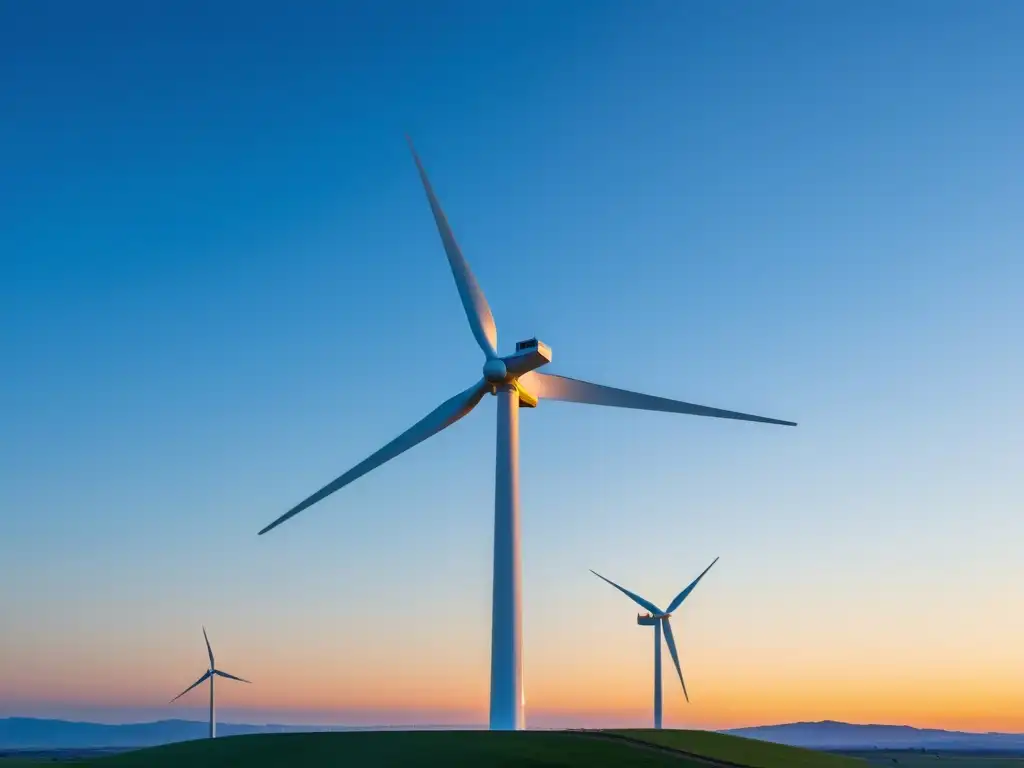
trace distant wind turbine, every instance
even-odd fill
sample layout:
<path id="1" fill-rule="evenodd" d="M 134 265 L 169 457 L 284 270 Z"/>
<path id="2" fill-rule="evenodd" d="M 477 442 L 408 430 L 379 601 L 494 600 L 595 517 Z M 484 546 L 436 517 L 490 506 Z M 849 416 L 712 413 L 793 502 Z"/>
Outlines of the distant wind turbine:
<path id="1" fill-rule="evenodd" d="M 677 401 L 536 371 L 551 361 L 551 348 L 534 338 L 517 343 L 514 354 L 499 357 L 496 324 L 488 303 L 460 249 L 411 140 L 410 147 L 473 336 L 485 356 L 481 380 L 447 400 L 406 431 L 259 531 L 261 536 L 316 503 L 457 422 L 471 412 L 486 394 L 497 395 L 497 428 L 491 636 L 490 729 L 511 730 L 524 728 L 522 657 L 519 460 L 519 407 L 535 408 L 541 399 L 794 426 L 791 422 Z M 393 374 L 403 377 L 413 388 L 419 388 L 427 372 L 406 370 L 398 356 Z M 401 301 L 401 289 L 395 287 L 390 301 Z"/>
<path id="2" fill-rule="evenodd" d="M 670 616 L 685 600 L 703 577 L 720 558 L 716 557 L 714 561 L 688 586 L 676 596 L 665 611 L 658 608 L 655 604 L 611 581 L 595 571 L 590 571 L 623 593 L 648 611 L 647 615 L 637 615 L 637 624 L 644 626 L 653 626 L 655 630 L 654 635 L 654 728 L 662 729 L 662 684 L 661 645 L 662 631 L 678 674 L 686 700 L 689 703 L 688 694 L 683 677 L 670 621 Z"/>
<path id="3" fill-rule="evenodd" d="M 208 652 L 210 667 L 198 680 L 173 699 L 172 703 L 208 679 L 210 683 L 209 738 L 215 738 L 216 732 L 215 707 L 214 684 L 214 677 L 218 676 L 246 683 L 252 682 L 216 669 L 213 653 L 204 626 L 203 628 L 204 638 Z"/>

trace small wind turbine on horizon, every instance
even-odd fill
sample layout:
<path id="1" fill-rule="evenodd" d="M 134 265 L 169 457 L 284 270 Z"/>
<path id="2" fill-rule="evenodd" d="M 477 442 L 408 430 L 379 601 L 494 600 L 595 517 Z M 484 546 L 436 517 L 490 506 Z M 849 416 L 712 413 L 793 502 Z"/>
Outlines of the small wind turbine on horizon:
<path id="1" fill-rule="evenodd" d="M 561 376 L 542 373 L 535 370 L 551 361 L 551 350 L 536 338 L 516 343 L 514 354 L 499 357 L 496 323 L 486 299 L 460 249 L 411 140 L 407 138 L 473 336 L 485 356 L 481 379 L 464 391 L 448 399 L 412 427 L 259 531 L 261 536 L 316 503 L 462 419 L 476 407 L 487 393 L 497 397 L 497 425 L 493 557 L 490 700 L 490 729 L 495 730 L 516 730 L 524 727 L 524 704 L 522 658 L 519 462 L 519 407 L 535 408 L 541 399 L 795 426 L 792 422 L 708 407 L 619 389 Z M 416 381 L 422 372 L 400 372 Z"/>
<path id="2" fill-rule="evenodd" d="M 654 729 L 662 729 L 662 683 L 661 642 L 663 634 L 679 678 L 686 701 L 690 703 L 682 672 L 670 621 L 670 617 L 679 607 L 694 589 L 703 577 L 720 558 L 716 557 L 714 561 L 691 583 L 674 598 L 665 611 L 660 610 L 655 604 L 615 583 L 593 570 L 591 572 L 626 595 L 649 612 L 645 615 L 637 615 L 637 625 L 654 627 Z"/>
<path id="3" fill-rule="evenodd" d="M 210 684 L 209 723 L 209 738 L 215 738 L 216 733 L 214 677 L 218 676 L 246 683 L 252 682 L 217 669 L 216 670 L 214 656 L 204 626 L 203 633 L 208 652 L 210 667 L 198 680 L 173 699 L 171 704 L 208 679 Z"/>

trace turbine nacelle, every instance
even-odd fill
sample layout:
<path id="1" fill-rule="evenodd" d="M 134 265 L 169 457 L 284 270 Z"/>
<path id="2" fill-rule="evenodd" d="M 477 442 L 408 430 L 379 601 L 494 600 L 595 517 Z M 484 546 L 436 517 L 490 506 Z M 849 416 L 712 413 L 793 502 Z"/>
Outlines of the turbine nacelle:
<path id="1" fill-rule="evenodd" d="M 659 621 L 670 618 L 671 614 L 667 613 L 659 614 L 654 614 L 648 613 L 646 614 L 638 614 L 637 619 L 637 624 L 643 626 L 655 626 Z"/>
<path id="2" fill-rule="evenodd" d="M 489 356 L 483 367 L 483 377 L 489 384 L 496 385 L 504 383 L 510 383 L 517 378 L 550 362 L 552 358 L 551 348 L 536 338 L 532 338 L 524 341 L 517 342 L 515 353 L 502 358 Z"/>
<path id="3" fill-rule="evenodd" d="M 536 407 L 540 398 L 528 391 L 518 379 L 523 376 L 550 362 L 552 358 L 551 350 L 547 345 L 535 338 L 517 342 L 516 352 L 503 358 L 488 357 L 483 367 L 483 377 L 486 389 L 495 395 L 500 389 L 510 386 L 517 390 L 521 407 Z"/>
<path id="4" fill-rule="evenodd" d="M 517 342 L 515 353 L 502 359 L 510 375 L 516 378 L 551 362 L 552 358 L 551 348 L 536 338 L 532 338 L 524 341 Z"/>

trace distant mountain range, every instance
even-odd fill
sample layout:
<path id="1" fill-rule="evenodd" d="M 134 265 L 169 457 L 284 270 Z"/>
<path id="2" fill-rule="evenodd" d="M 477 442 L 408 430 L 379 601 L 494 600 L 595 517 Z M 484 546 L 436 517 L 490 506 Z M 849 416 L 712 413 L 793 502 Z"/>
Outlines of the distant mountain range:
<path id="1" fill-rule="evenodd" d="M 722 731 L 729 734 L 794 746 L 823 750 L 856 750 L 877 748 L 894 749 L 925 749 L 959 751 L 1024 751 L 1024 734 L 962 732 L 888 725 L 863 725 L 832 721 L 819 721 L 741 728 Z"/>
<path id="2" fill-rule="evenodd" d="M 1024 751 L 1024 734 L 973 733 L 884 725 L 860 725 L 831 721 L 822 721 L 751 727 L 727 730 L 722 733 L 795 746 L 826 750 L 860 750 L 876 748 L 899 749 L 938 749 L 954 751 Z M 56 750 L 137 748 L 206 737 L 208 724 L 200 721 L 167 720 L 145 723 L 114 725 L 31 718 L 0 718 L 0 750 Z M 379 728 L 333 726 L 253 725 L 224 723 L 218 725 L 218 736 L 264 733 L 361 730 L 375 730 Z M 419 725 L 418 729 L 440 727 Z"/>

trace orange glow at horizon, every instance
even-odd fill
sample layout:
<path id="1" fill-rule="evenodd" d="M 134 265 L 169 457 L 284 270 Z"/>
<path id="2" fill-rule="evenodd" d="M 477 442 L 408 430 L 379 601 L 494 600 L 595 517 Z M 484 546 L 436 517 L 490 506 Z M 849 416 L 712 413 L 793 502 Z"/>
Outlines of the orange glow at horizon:
<path id="1" fill-rule="evenodd" d="M 1015 615 L 998 604 L 964 603 L 957 622 L 935 633 L 936 622 L 919 620 L 927 606 L 914 613 L 891 610 L 881 597 L 872 599 L 869 613 L 849 600 L 830 617 L 828 600 L 814 606 L 814 622 L 767 601 L 729 606 L 721 599 L 696 601 L 677 619 L 676 634 L 692 704 L 686 704 L 667 653 L 663 653 L 666 726 L 716 729 L 787 722 L 832 720 L 965 730 L 1024 732 L 1024 666 L 1018 662 Z M 219 668 L 254 681 L 252 686 L 226 681 L 217 687 L 221 719 L 255 722 L 345 723 L 363 713 L 377 724 L 485 724 L 489 675 L 488 625 L 476 620 L 410 621 L 401 634 L 381 633 L 379 623 L 325 620 L 311 633 L 300 624 L 268 614 L 246 622 L 222 622 L 212 637 Z M 196 717 L 207 704 L 203 689 L 196 689 L 171 706 L 168 702 L 205 672 L 207 661 L 201 633 L 184 631 L 167 638 L 158 626 L 115 647 L 103 632 L 79 633 L 69 642 L 71 626 L 18 626 L 5 636 L 0 662 L 4 704 L 11 714 L 58 709 L 60 705 L 157 712 L 155 717 Z M 631 608 L 609 599 L 608 605 L 586 606 L 578 614 L 538 613 L 530 624 L 525 656 L 526 723 L 538 727 L 648 725 L 652 715 L 652 634 L 635 626 Z M 727 588 L 728 571 L 721 572 L 719 590 Z M 985 634 L 976 633 L 984 618 Z"/>
<path id="2" fill-rule="evenodd" d="M 929 676 L 911 673 L 895 679 L 885 670 L 851 669 L 844 676 L 823 668 L 815 680 L 813 668 L 796 677 L 783 669 L 759 670 L 751 666 L 706 664 L 693 664 L 687 678 L 692 703 L 687 706 L 670 667 L 664 673 L 666 726 L 711 729 L 790 722 L 826 720 L 982 731 L 1024 731 L 1024 679 L 1011 674 Z M 481 664 L 453 675 L 440 669 L 421 668 L 405 677 L 406 669 L 383 675 L 378 668 L 323 668 L 311 658 L 300 669 L 264 666 L 254 678 L 254 686 L 226 683 L 218 686 L 218 707 L 238 718 L 249 712 L 295 713 L 304 722 L 341 722 L 353 712 L 393 713 L 396 722 L 415 723 L 414 713 L 429 713 L 433 722 L 461 724 L 486 722 L 488 670 Z M 651 716 L 651 682 L 646 668 L 650 660 L 642 657 L 637 664 L 599 667 L 583 675 L 574 665 L 537 671 L 526 680 L 527 717 L 535 726 L 646 725 Z M 58 675 L 39 680 L 30 668 L 7 677 L 12 698 L 29 703 L 60 702 L 77 705 L 131 707 L 163 706 L 204 671 L 199 662 L 171 671 L 165 668 L 113 677 L 109 668 L 57 669 Z M 204 690 L 195 690 L 168 710 L 186 712 L 205 706 Z M 249 669 L 242 657 L 235 666 L 241 674 Z"/>

